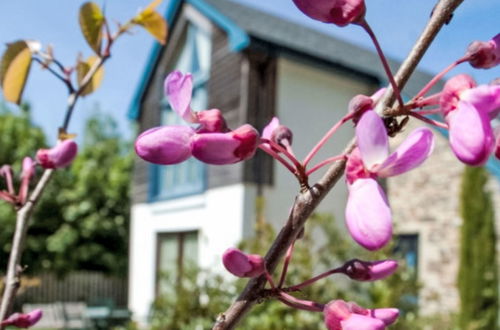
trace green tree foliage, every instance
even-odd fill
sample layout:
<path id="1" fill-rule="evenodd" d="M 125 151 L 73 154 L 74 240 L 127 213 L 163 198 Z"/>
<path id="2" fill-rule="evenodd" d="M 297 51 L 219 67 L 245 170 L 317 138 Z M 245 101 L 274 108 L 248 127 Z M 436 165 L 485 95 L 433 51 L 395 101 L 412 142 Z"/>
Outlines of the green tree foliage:
<path id="1" fill-rule="evenodd" d="M 123 276 L 127 271 L 128 223 L 130 206 L 129 199 L 129 188 L 132 160 L 130 146 L 121 140 L 114 123 L 111 119 L 97 115 L 88 121 L 83 145 L 79 145 L 79 153 L 71 167 L 57 171 L 36 211 L 26 244 L 27 248 L 23 258 L 23 263 L 29 266 L 27 273 L 37 273 L 41 271 L 51 271 L 62 274 L 72 270 L 94 270 Z M 44 145 L 45 138 L 41 130 L 31 126 L 28 114 L 18 116 L 4 112 L 0 117 L 0 164 L 15 162 L 15 170 L 20 168 L 19 162 L 26 155 L 34 156 L 37 149 Z M 3 229 L 0 233 L 0 269 L 5 269 L 15 218 L 10 206 L 2 202 L 0 206 L 0 225 Z"/>
<path id="2" fill-rule="evenodd" d="M 494 211 L 490 193 L 486 190 L 487 176 L 485 169 L 480 167 L 466 167 L 463 174 L 460 198 L 461 214 L 463 222 L 461 229 L 461 244 L 459 274 L 458 283 L 461 301 L 459 315 L 461 328 L 465 330 L 482 329 L 498 329 L 498 268 L 496 260 L 496 241 L 494 225 Z"/>
<path id="3" fill-rule="evenodd" d="M 152 330 L 172 329 L 189 329 L 208 328 L 212 325 L 217 314 L 226 308 L 247 283 L 246 279 L 232 281 L 202 270 L 187 271 L 178 286 L 172 285 L 176 291 L 160 295 L 152 307 Z M 422 329 L 414 311 L 415 305 L 410 308 L 405 300 L 408 296 L 417 297 L 417 286 L 413 275 L 403 265 L 398 273 L 383 281 L 364 283 L 352 281 L 341 275 L 330 277 L 308 287 L 296 294 L 299 298 L 310 299 L 323 303 L 336 299 L 343 299 L 347 301 L 355 301 L 359 304 L 370 308 L 391 306 L 408 308 L 397 324 L 391 329 Z M 338 226 L 337 222 L 330 216 L 316 215 L 308 221 L 307 230 L 303 238 L 297 242 L 285 285 L 289 286 L 306 280 L 318 273 L 339 266 L 344 262 L 355 257 L 367 260 L 387 257 L 387 252 L 370 253 L 358 247 Z M 275 300 L 261 301 L 242 322 L 239 328 L 244 329 L 288 330 L 292 329 L 311 330 L 324 329 L 322 313 L 317 313 L 295 310 Z M 264 254 L 275 235 L 273 228 L 259 216 L 256 225 L 256 236 L 241 243 L 240 248 L 247 252 Z"/>

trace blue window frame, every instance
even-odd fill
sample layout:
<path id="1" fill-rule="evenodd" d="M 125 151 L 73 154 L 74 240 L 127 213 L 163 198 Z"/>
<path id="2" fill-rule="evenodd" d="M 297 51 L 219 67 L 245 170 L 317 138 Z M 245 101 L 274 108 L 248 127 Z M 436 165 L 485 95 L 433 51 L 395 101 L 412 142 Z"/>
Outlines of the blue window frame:
<path id="1" fill-rule="evenodd" d="M 180 50 L 177 57 L 173 62 L 172 69 L 177 69 L 183 72 L 191 72 L 193 76 L 193 92 L 191 104 L 192 108 L 196 110 L 201 110 L 207 107 L 207 101 L 208 97 L 206 88 L 210 70 L 211 39 L 209 34 L 195 25 L 189 24 L 187 27 Z M 189 160 L 179 164 L 166 166 L 152 165 L 151 170 L 151 181 L 150 198 L 152 201 L 176 198 L 203 192 L 206 188 L 206 165 L 191 157 Z M 167 98 L 161 101 L 161 125 L 188 125 L 170 108 Z"/>

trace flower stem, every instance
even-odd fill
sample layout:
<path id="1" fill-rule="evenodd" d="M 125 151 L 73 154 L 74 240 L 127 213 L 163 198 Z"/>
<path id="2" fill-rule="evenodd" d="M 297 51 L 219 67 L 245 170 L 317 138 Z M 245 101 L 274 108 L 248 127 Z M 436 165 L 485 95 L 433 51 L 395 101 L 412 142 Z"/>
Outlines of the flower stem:
<path id="1" fill-rule="evenodd" d="M 317 153 L 323 146 L 333 135 L 344 123 L 348 121 L 354 117 L 354 113 L 349 113 L 337 122 L 323 137 L 317 144 L 309 153 L 303 161 L 302 163 L 304 167 L 307 167 L 307 165 L 310 161 Z"/>
<path id="2" fill-rule="evenodd" d="M 343 267 L 339 267 L 334 269 L 333 269 L 318 275 L 312 278 L 301 283 L 284 289 L 284 290 L 288 292 L 293 291 L 298 291 L 305 287 L 310 285 L 317 281 L 336 273 L 342 273 L 343 269 Z"/>
<path id="3" fill-rule="evenodd" d="M 448 130 L 449 128 L 447 124 L 433 120 L 422 115 L 418 113 L 414 112 L 410 112 L 407 114 L 422 121 L 429 124 L 442 128 Z"/>
<path id="4" fill-rule="evenodd" d="M 373 42 L 378 54 L 383 66 L 392 88 L 399 103 L 402 108 L 404 104 L 402 99 L 400 91 L 392 73 L 386 58 L 378 41 L 375 34 L 366 20 L 363 19 L 363 22 L 358 23 L 367 33 Z"/>
<path id="5" fill-rule="evenodd" d="M 278 286 L 278 288 L 281 288 L 282 287 L 285 280 L 289 264 L 291 260 L 293 253 L 295 242 L 294 240 L 293 242 L 289 247 L 285 256 L 283 268 Z"/>
<path id="6" fill-rule="evenodd" d="M 306 175 L 310 175 L 313 173 L 326 165 L 327 165 L 339 160 L 346 159 L 346 155 L 345 154 L 341 154 L 333 157 L 328 158 L 319 163 L 306 172 Z"/>
<path id="7" fill-rule="evenodd" d="M 292 174 L 296 175 L 296 169 L 291 165 L 277 153 L 275 151 L 268 147 L 260 143 L 259 148 L 262 150 L 278 161 L 288 169 Z"/>
<path id="8" fill-rule="evenodd" d="M 307 310 L 305 311 L 323 312 L 324 306 L 324 305 L 317 303 L 317 302 L 299 299 L 282 291 L 279 291 L 278 296 L 279 296 L 279 300 L 290 306 L 298 309 Z"/>
<path id="9" fill-rule="evenodd" d="M 438 74 L 422 88 L 422 90 L 412 99 L 417 99 L 421 97 L 427 93 L 438 81 L 442 79 L 442 77 L 454 68 L 460 64 L 467 61 L 470 57 L 464 57 L 456 61 L 451 64 Z"/>

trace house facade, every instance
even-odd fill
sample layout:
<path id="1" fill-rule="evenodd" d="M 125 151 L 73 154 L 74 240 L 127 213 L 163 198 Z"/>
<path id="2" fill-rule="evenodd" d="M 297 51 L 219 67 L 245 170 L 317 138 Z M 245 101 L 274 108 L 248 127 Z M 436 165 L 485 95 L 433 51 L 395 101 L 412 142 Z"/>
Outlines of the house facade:
<path id="1" fill-rule="evenodd" d="M 193 73 L 194 85 L 192 108 L 198 110 L 217 108 L 222 111 L 231 129 L 249 122 L 260 131 L 275 115 L 294 132 L 293 148 L 299 158 L 303 158 L 328 129 L 345 114 L 348 102 L 356 94 L 370 94 L 386 83 L 384 72 L 377 56 L 372 52 L 298 25 L 227 0 L 171 0 L 166 14 L 170 28 L 170 37 L 166 47 L 154 46 L 128 115 L 137 122 L 139 132 L 159 125 L 180 123 L 163 95 L 163 82 L 167 74 L 175 69 Z M 184 265 L 191 262 L 214 271 L 222 271 L 220 259 L 223 251 L 253 233 L 257 199 L 262 196 L 265 201 L 264 216 L 277 228 L 281 228 L 299 186 L 293 176 L 269 157 L 259 151 L 252 160 L 231 165 L 215 166 L 203 164 L 193 159 L 174 166 L 155 166 L 136 158 L 133 187 L 133 200 L 130 237 L 129 306 L 138 322 L 146 322 L 151 304 L 161 289 L 161 276 L 166 273 L 170 276 L 178 276 Z M 343 183 L 337 185 L 321 205 L 317 212 L 332 213 L 341 224 L 348 192 Z M 421 247 L 428 239 L 418 225 L 419 218 L 415 218 L 416 226 L 404 232 L 415 263 L 425 268 L 427 250 Z M 340 153 L 343 147 L 353 136 L 353 128 L 346 124 L 314 159 L 313 163 Z M 406 94 L 413 95 L 431 76 L 417 71 L 405 89 Z M 402 185 L 389 181 L 389 198 L 393 200 L 392 191 L 397 192 Z M 395 196 L 395 220 L 408 215 L 398 208 L 398 202 Z M 450 299 L 456 304 L 456 293 Z M 311 183 L 319 177 L 312 176 Z M 391 62 L 394 69 L 397 62 Z"/>

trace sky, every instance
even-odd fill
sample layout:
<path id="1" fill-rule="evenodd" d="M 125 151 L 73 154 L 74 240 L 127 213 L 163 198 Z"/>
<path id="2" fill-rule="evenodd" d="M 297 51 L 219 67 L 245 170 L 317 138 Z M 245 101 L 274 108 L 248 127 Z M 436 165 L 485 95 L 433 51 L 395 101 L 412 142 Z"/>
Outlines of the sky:
<path id="1" fill-rule="evenodd" d="M 83 0 L 1 0 L 0 5 L 0 53 L 5 50 L 4 44 L 20 39 L 34 39 L 53 46 L 56 57 L 66 65 L 73 65 L 79 52 L 85 57 L 93 55 L 81 34 L 78 23 L 78 10 Z M 99 90 L 79 101 L 68 131 L 82 134 L 85 120 L 99 108 L 101 112 L 112 115 L 117 121 L 121 132 L 129 138 L 134 134 L 127 117 L 127 112 L 154 41 L 145 31 L 137 27 L 132 34 L 123 36 L 113 48 L 112 57 L 106 65 L 104 80 Z M 456 12 L 451 23 L 443 29 L 421 63 L 421 69 L 436 73 L 462 55 L 468 44 L 474 40 L 489 40 L 500 31 L 500 0 L 474 0 L 464 2 Z M 434 5 L 434 0 L 397 1 L 393 0 L 367 0 L 367 19 L 375 32 L 387 56 L 400 60 L 406 56 L 425 24 Z M 34 64 L 24 94 L 24 99 L 31 104 L 34 123 L 44 129 L 50 141 L 54 141 L 64 116 L 67 93 L 65 86 L 51 75 Z M 305 16 L 296 8 L 291 0 L 231 0 L 256 8 L 348 41 L 369 49 L 373 48 L 366 34 L 357 26 L 341 28 L 315 21 Z M 106 0 L 105 10 L 110 22 L 124 22 L 149 3 L 145 0 Z M 496 77 L 500 77 L 500 68 L 489 70 L 473 70 L 467 65 L 462 65 L 452 73 L 469 73 L 481 83 L 486 83 Z M 165 0 L 159 10 L 164 11 L 169 0 Z M 99 4 L 103 4 L 103 0 L 94 0 Z"/>

